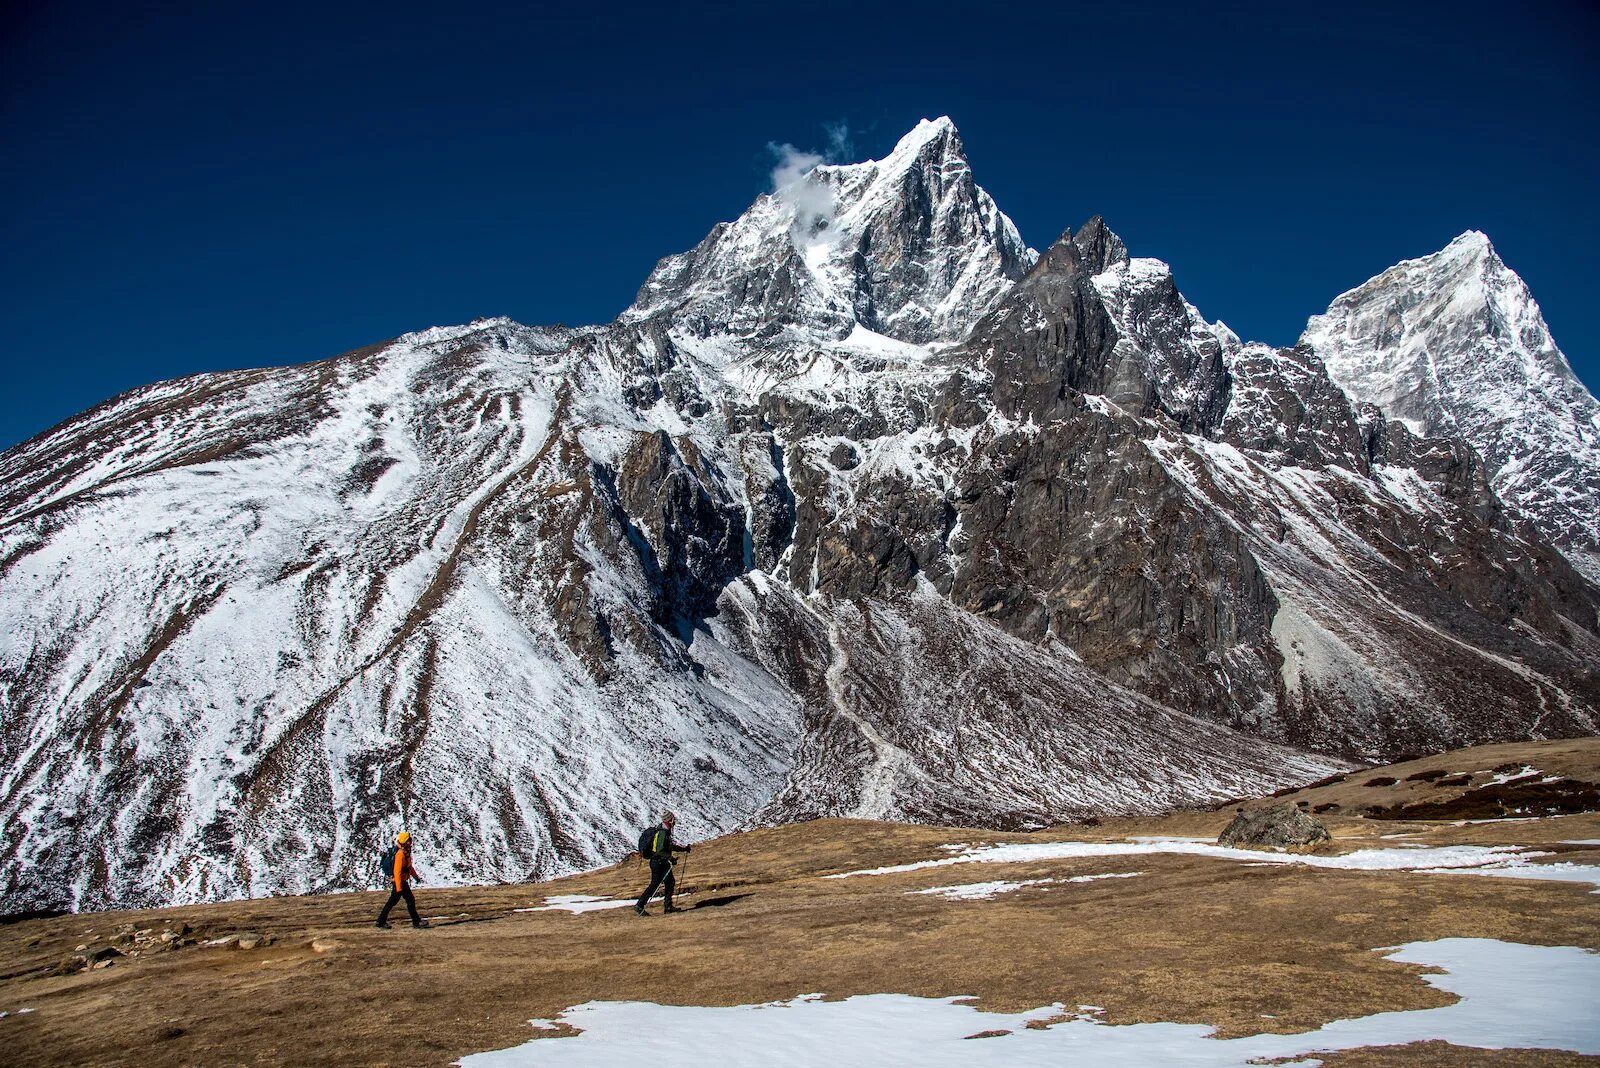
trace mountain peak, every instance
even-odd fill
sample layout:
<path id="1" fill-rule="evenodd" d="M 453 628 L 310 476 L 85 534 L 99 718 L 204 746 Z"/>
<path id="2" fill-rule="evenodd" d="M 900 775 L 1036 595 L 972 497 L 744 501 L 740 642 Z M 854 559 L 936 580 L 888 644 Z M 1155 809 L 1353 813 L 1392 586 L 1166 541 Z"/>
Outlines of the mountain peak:
<path id="1" fill-rule="evenodd" d="M 958 339 L 1032 264 L 1037 255 L 1023 243 L 1015 227 L 974 180 L 953 121 L 942 117 L 922 120 L 882 159 L 852 164 L 820 165 L 762 197 L 737 221 L 719 226 L 694 251 L 661 260 L 626 316 L 636 317 L 673 309 L 705 330 L 736 333 L 800 325 L 829 336 L 845 337 L 856 324 L 897 340 L 918 343 Z"/>
<path id="2" fill-rule="evenodd" d="M 847 216 L 873 212 L 887 202 L 918 197 L 918 190 L 927 190 L 922 196 L 936 200 L 950 192 L 967 198 L 975 189 L 964 147 L 952 121 L 946 117 L 933 120 L 924 119 L 899 139 L 890 153 L 880 159 L 848 164 L 821 165 L 804 179 L 831 190 L 841 223 Z"/>
<path id="3" fill-rule="evenodd" d="M 1485 271 L 1511 273 L 1499 256 L 1487 235 L 1477 230 L 1466 230 L 1438 252 L 1416 261 L 1408 261 L 1404 264 L 1424 264 L 1455 265 L 1458 271 L 1471 274 L 1479 274 Z"/>
<path id="4" fill-rule="evenodd" d="M 1331 377 L 1354 399 L 1371 404 L 1421 435 L 1462 437 L 1484 453 L 1496 492 L 1534 522 L 1544 537 L 1563 549 L 1594 579 L 1600 575 L 1600 405 L 1569 367 L 1524 281 L 1498 256 L 1486 234 L 1469 229 L 1437 253 L 1400 263 L 1337 298 L 1324 314 L 1312 317 L 1301 340 L 1323 360 Z"/>
<path id="5" fill-rule="evenodd" d="M 1434 290 L 1454 288 L 1481 279 L 1499 277 L 1520 283 L 1520 279 L 1501 259 L 1488 236 L 1480 230 L 1471 229 L 1461 233 L 1437 251 L 1416 258 L 1403 260 L 1355 289 L 1341 295 L 1338 300 L 1343 301 L 1357 294 L 1370 291 L 1382 285 L 1402 281 L 1408 286 L 1422 285 Z"/>
<path id="6" fill-rule="evenodd" d="M 954 123 L 948 116 L 942 116 L 935 119 L 922 119 L 898 141 L 893 152 L 882 162 L 909 157 L 918 157 L 926 155 L 953 155 L 964 159 L 964 147 Z"/>
<path id="7" fill-rule="evenodd" d="M 935 119 L 922 119 L 897 141 L 893 149 L 880 159 L 872 159 L 851 163 L 827 163 L 818 165 L 799 181 L 820 181 L 836 187 L 884 183 L 885 179 L 893 180 L 918 167 L 925 169 L 931 165 L 955 162 L 966 168 L 968 164 L 963 143 L 953 121 L 946 116 Z"/>
<path id="8" fill-rule="evenodd" d="M 1065 272 L 1093 277 L 1119 264 L 1129 262 L 1129 256 L 1125 245 L 1117 235 L 1109 229 L 1100 215 L 1095 214 L 1076 232 L 1067 229 L 1037 259 L 1030 273 L 1040 275 Z"/>
<path id="9" fill-rule="evenodd" d="M 1096 214 L 1085 223 L 1072 240 L 1091 275 L 1098 274 L 1119 263 L 1128 262 L 1129 256 L 1125 244 L 1106 224 L 1102 216 Z"/>

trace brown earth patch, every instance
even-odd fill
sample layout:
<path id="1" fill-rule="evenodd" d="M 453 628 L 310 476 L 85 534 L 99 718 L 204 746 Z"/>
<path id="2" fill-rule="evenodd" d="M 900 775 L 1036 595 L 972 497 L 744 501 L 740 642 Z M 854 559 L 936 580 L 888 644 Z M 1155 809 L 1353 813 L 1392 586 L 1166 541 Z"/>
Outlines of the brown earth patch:
<path id="1" fill-rule="evenodd" d="M 1318 1055 L 1327 1068 L 1382 1068 L 1394 1065 L 1405 1065 L 1414 1068 L 1591 1068 L 1600 1062 L 1600 1058 L 1562 1051 L 1542 1050 L 1491 1050 L 1463 1047 L 1435 1041 L 1398 1046 L 1372 1047 L 1331 1054 Z"/>

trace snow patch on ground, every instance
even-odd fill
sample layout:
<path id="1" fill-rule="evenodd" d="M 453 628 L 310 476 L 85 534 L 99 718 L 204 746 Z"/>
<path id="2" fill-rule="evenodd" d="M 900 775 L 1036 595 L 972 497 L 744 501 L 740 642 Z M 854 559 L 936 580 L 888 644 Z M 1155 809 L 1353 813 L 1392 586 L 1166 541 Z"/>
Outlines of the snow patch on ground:
<path id="1" fill-rule="evenodd" d="M 1386 960 L 1445 969 L 1422 980 L 1461 999 L 1441 1008 L 1391 1012 L 1333 1022 L 1303 1034 L 1263 1034 L 1228 1040 L 1212 1039 L 1213 1027 L 1165 1023 L 1108 1026 L 1083 1010 L 1065 1022 L 1042 1028 L 1027 1025 L 1064 1014 L 1060 1003 L 1017 1014 L 984 1012 L 958 998 L 930 999 L 890 993 L 863 995 L 830 1002 L 813 993 L 786 1002 L 728 1007 L 674 1006 L 642 1002 L 589 1002 L 566 1010 L 558 1022 L 583 1032 L 575 1037 L 537 1039 L 514 1048 L 468 1056 L 457 1062 L 464 1068 L 586 1068 L 637 1063 L 663 1068 L 698 1068 L 712 1049 L 719 1064 L 835 1067 L 842 1058 L 862 1064 L 914 1064 L 928 1068 L 989 1068 L 1075 1064 L 1114 1064 L 1131 1068 L 1180 1064 L 1197 1068 L 1238 1068 L 1265 1060 L 1301 1057 L 1315 1053 L 1436 1040 L 1469 1047 L 1558 1049 L 1600 1054 L 1600 1019 L 1593 1011 L 1592 992 L 1600 986 L 1600 954 L 1576 947 L 1531 946 L 1488 939 L 1451 938 L 1407 944 L 1385 952 Z M 963 1040 L 982 1033 L 993 1036 L 969 1044 Z M 533 1025 L 547 1031 L 556 1025 L 542 1019 Z"/>
<path id="2" fill-rule="evenodd" d="M 1010 893 L 1028 886 L 1048 884 L 1059 881 L 1052 879 L 1030 879 L 1015 881 L 996 881 L 935 887 L 908 892 L 919 895 L 936 895 L 952 900 L 965 901 L 990 900 L 1000 895 Z"/>
<path id="3" fill-rule="evenodd" d="M 1499 773 L 1482 785 L 1487 786 L 1499 785 L 1531 775 L 1542 774 L 1539 770 L 1530 765 L 1524 765 L 1520 770 Z"/>
<path id="4" fill-rule="evenodd" d="M 630 899 L 615 900 L 591 895 L 557 895 L 546 897 L 543 906 L 513 909 L 514 912 L 565 911 L 575 914 L 586 912 L 625 907 L 635 903 Z"/>
<path id="5" fill-rule="evenodd" d="M 1216 840 L 1211 836 L 1192 836 L 1168 835 L 1166 836 L 1130 836 L 1129 840 L 1138 843 L 1174 843 L 1189 842 L 1210 843 Z"/>
<path id="6" fill-rule="evenodd" d="M 1133 872 L 1109 873 L 1071 877 L 1060 881 L 1068 883 L 1083 883 L 1111 879 L 1119 879 L 1137 877 L 1145 874 L 1142 870 Z"/>
<path id="7" fill-rule="evenodd" d="M 1418 869 L 1422 874 L 1470 874 L 1494 877 L 1568 882 L 1586 882 L 1600 886 L 1600 866 L 1579 864 L 1567 862 L 1556 862 L 1544 864 L 1534 864 L 1488 865 L 1467 870 L 1438 868 Z"/>
<path id="8" fill-rule="evenodd" d="M 1600 886 L 1600 865 L 1534 864 L 1529 861 L 1554 855 L 1544 851 L 1527 851 L 1519 846 L 1412 846 L 1361 850 L 1335 855 L 1281 853 L 1220 846 L 1187 839 L 1159 839 L 1118 843 L 1074 842 L 1017 843 L 974 848 L 951 857 L 828 875 L 830 879 L 899 873 L 970 863 L 1019 863 L 1166 853 L 1204 856 L 1257 864 L 1295 864 L 1315 867 L 1375 871 L 1409 871 L 1427 874 L 1475 874 L 1514 878 L 1586 882 Z"/>

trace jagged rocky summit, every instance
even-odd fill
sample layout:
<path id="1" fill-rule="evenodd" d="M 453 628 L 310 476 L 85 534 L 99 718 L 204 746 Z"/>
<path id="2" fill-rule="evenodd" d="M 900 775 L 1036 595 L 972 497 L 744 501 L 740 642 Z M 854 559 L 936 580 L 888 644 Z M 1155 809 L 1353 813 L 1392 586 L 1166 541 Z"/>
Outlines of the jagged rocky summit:
<path id="1" fill-rule="evenodd" d="M 1245 343 L 1184 301 L 1166 264 L 1133 256 L 1098 217 L 1036 254 L 975 181 L 952 123 L 922 122 L 882 161 L 818 168 L 657 267 L 615 322 L 574 329 L 491 320 L 425 331 L 312 365 L 193 376 L 124 394 L 0 456 L 0 844 L 0 913 L 367 886 L 378 845 L 403 824 L 417 834 L 430 875 L 448 880 L 522 879 L 615 860 L 662 804 L 675 807 L 690 835 L 827 814 L 1011 826 L 1203 803 L 1320 778 L 1347 760 L 1503 739 L 1594 733 L 1600 694 L 1600 595 L 1522 500 L 1496 493 L 1510 462 L 1474 436 L 1442 435 L 1382 395 L 1360 396 L 1353 364 L 1388 360 L 1385 338 L 1331 354 L 1316 323 L 1295 350 Z M 1416 307 L 1454 306 L 1448 270 L 1391 289 Z M 1460 346 L 1503 335 L 1455 331 Z"/>
<path id="2" fill-rule="evenodd" d="M 1456 437 L 1472 445 L 1486 461 L 1495 494 L 1533 524 L 1538 537 L 1562 549 L 1592 582 L 1600 582 L 1600 404 L 1571 370 L 1525 283 L 1502 261 L 1485 235 L 1471 230 L 1431 257 L 1406 261 L 1339 297 L 1324 315 L 1313 317 L 1301 342 L 1324 361 L 1332 378 L 1358 401 L 1371 404 L 1419 434 Z"/>

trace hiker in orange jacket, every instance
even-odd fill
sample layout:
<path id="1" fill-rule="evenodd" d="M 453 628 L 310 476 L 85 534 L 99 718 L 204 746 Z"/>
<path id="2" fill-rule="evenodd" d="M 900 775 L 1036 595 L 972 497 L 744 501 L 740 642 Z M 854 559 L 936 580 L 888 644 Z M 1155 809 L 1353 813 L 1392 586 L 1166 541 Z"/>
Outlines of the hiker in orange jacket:
<path id="1" fill-rule="evenodd" d="M 419 916 L 410 884 L 413 880 L 419 882 L 423 881 L 412 864 L 412 848 L 409 832 L 402 831 L 397 835 L 393 864 L 390 871 L 391 881 L 391 892 L 377 919 L 376 926 L 387 930 L 390 926 L 386 917 L 397 902 L 404 899 L 413 928 L 425 928 L 429 926 L 429 922 Z"/>

